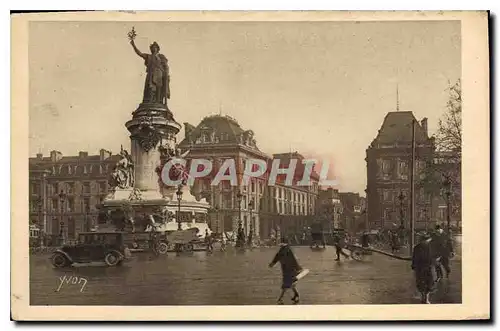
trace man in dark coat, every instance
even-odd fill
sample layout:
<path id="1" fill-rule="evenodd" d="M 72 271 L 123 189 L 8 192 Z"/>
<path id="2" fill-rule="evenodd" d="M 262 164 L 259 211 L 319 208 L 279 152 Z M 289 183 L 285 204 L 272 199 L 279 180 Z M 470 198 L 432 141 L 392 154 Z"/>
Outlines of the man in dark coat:
<path id="1" fill-rule="evenodd" d="M 412 269 L 415 273 L 416 282 L 416 286 L 421 295 L 421 303 L 429 304 L 430 302 L 429 297 L 435 283 L 434 274 L 433 275 L 434 255 L 431 249 L 431 237 L 427 234 L 421 235 L 420 242 L 414 248 L 412 259 Z"/>
<path id="2" fill-rule="evenodd" d="M 279 261 L 281 265 L 282 275 L 282 283 L 280 296 L 277 300 L 278 304 L 283 304 L 283 297 L 287 290 L 291 288 L 294 294 L 292 300 L 296 305 L 299 301 L 299 293 L 296 288 L 296 283 L 297 279 L 296 277 L 302 270 L 295 257 L 290 247 L 286 238 L 282 238 L 282 243 L 279 250 L 269 265 L 270 268 L 274 266 Z"/>
<path id="3" fill-rule="evenodd" d="M 340 255 L 342 255 L 347 259 L 349 258 L 349 254 L 348 256 L 343 250 L 346 244 L 345 239 L 345 235 L 339 234 L 341 233 L 336 233 L 334 236 L 334 243 L 336 251 L 336 257 L 335 261 L 340 261 Z"/>
<path id="4" fill-rule="evenodd" d="M 390 238 L 391 250 L 393 254 L 400 249 L 400 239 L 397 232 L 395 231 L 391 231 L 390 234 Z"/>
<path id="5" fill-rule="evenodd" d="M 367 232 L 364 232 L 361 237 L 361 243 L 362 247 L 367 248 L 368 248 L 370 244 L 370 240 L 369 235 Z"/>
<path id="6" fill-rule="evenodd" d="M 450 257 L 453 253 L 453 246 L 450 237 L 443 230 L 440 225 L 436 225 L 434 233 L 432 237 L 432 249 L 434 254 L 434 258 L 438 260 L 438 263 L 435 265 L 438 278 L 441 278 L 443 274 L 442 269 L 443 267 L 446 272 L 446 277 L 448 278 L 451 271 L 450 264 Z"/>

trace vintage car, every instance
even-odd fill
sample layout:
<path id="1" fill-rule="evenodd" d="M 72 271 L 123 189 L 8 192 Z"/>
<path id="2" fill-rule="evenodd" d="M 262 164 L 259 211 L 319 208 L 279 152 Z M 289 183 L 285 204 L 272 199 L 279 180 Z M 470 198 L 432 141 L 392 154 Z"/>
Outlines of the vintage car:
<path id="1" fill-rule="evenodd" d="M 121 232 L 87 232 L 79 234 L 77 244 L 65 245 L 55 251 L 51 258 L 52 263 L 54 267 L 59 268 L 66 267 L 76 263 L 105 262 L 107 266 L 112 266 L 121 265 L 125 259 L 129 258 L 131 254 L 129 249 L 124 246 L 124 237 L 125 233 Z"/>

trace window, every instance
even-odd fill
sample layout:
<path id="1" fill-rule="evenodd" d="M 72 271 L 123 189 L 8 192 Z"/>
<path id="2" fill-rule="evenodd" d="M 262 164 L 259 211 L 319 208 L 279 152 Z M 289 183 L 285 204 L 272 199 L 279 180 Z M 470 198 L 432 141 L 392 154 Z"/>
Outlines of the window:
<path id="1" fill-rule="evenodd" d="M 388 175 L 390 173 L 391 169 L 391 160 L 382 160 L 382 172 L 384 175 Z"/>
<path id="2" fill-rule="evenodd" d="M 99 193 L 105 193 L 107 190 L 107 182 L 99 182 Z"/>
<path id="3" fill-rule="evenodd" d="M 383 192 L 383 201 L 388 202 L 392 202 L 393 200 L 393 196 L 392 191 L 388 189 L 384 189 Z"/>
<path id="4" fill-rule="evenodd" d="M 52 211 L 58 211 L 58 200 L 57 198 L 53 198 L 52 201 Z"/>
<path id="5" fill-rule="evenodd" d="M 251 181 L 251 192 L 254 193 L 255 193 L 255 188 L 256 190 L 255 183 L 255 182 L 252 178 Z"/>
<path id="6" fill-rule="evenodd" d="M 90 212 L 90 198 L 87 197 L 83 199 L 83 211 L 87 213 Z"/>
<path id="7" fill-rule="evenodd" d="M 203 132 L 202 136 L 202 140 L 204 143 L 208 143 L 212 141 L 211 140 L 210 133 L 206 131 L 204 132 Z"/>
<path id="8" fill-rule="evenodd" d="M 421 221 L 423 221 L 427 220 L 427 210 L 425 209 L 418 209 L 417 212 L 417 219 Z"/>
<path id="9" fill-rule="evenodd" d="M 73 197 L 69 197 L 68 199 L 68 203 L 67 208 L 68 212 L 74 212 L 75 210 L 75 201 Z"/>
<path id="10" fill-rule="evenodd" d="M 408 169 L 408 162 L 404 161 L 399 161 L 398 164 L 398 170 L 399 178 L 402 179 L 408 179 L 409 170 Z"/>
<path id="11" fill-rule="evenodd" d="M 392 213 L 391 209 L 384 209 L 384 220 L 390 220 L 392 215 Z"/>
<path id="12" fill-rule="evenodd" d="M 39 183 L 32 183 L 31 186 L 31 194 L 35 195 L 39 195 L 41 194 L 40 185 Z"/>
<path id="13" fill-rule="evenodd" d="M 58 193 L 58 184 L 56 183 L 51 183 L 49 186 L 50 195 L 54 195 Z"/>
<path id="14" fill-rule="evenodd" d="M 37 210 L 37 204 L 36 200 L 31 200 L 30 203 L 30 211 L 32 212 L 36 212 Z"/>
<path id="15" fill-rule="evenodd" d="M 222 208 L 225 209 L 232 209 L 232 197 L 231 193 L 223 193 L 222 196 Z"/>
<path id="16" fill-rule="evenodd" d="M 75 192 L 75 183 L 73 182 L 69 182 L 66 184 L 67 192 L 65 193 L 70 194 L 74 194 Z"/>
<path id="17" fill-rule="evenodd" d="M 83 182 L 82 185 L 82 192 L 85 194 L 89 194 L 91 193 L 90 186 L 90 182 Z"/>

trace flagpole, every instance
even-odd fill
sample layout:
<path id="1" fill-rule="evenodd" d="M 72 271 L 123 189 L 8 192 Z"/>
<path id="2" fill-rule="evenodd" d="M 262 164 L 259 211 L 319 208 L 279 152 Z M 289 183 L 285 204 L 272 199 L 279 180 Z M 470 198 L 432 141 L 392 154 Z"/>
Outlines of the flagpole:
<path id="1" fill-rule="evenodd" d="M 412 123 L 411 146 L 410 179 L 410 238 L 409 242 L 410 250 L 409 248 L 410 256 L 413 254 L 415 225 L 415 165 L 415 152 L 416 148 L 415 135 L 415 121 L 416 120 L 412 119 Z"/>

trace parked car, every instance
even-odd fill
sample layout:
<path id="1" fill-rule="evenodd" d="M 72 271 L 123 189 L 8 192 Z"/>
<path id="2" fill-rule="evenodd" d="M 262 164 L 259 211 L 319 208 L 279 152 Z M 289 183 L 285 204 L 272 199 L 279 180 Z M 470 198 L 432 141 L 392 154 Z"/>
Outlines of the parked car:
<path id="1" fill-rule="evenodd" d="M 55 251 L 51 257 L 52 265 L 57 268 L 67 267 L 75 263 L 105 262 L 107 266 L 112 266 L 121 265 L 125 259 L 129 258 L 131 254 L 129 249 L 124 244 L 125 232 L 87 232 L 79 234 L 78 241 L 74 244 L 65 245 Z"/>

